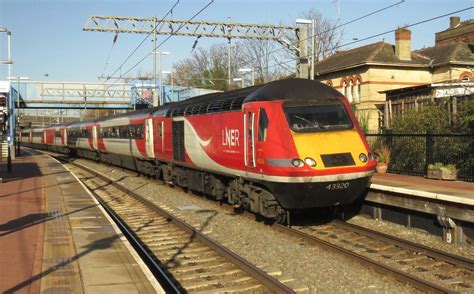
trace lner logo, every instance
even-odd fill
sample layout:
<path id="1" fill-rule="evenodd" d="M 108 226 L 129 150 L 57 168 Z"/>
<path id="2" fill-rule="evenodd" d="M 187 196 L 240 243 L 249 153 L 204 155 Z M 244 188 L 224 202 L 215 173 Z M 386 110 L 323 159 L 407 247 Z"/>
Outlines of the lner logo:
<path id="1" fill-rule="evenodd" d="M 227 129 L 227 127 L 223 130 L 222 131 L 222 145 L 225 146 L 231 146 L 229 147 L 239 146 L 239 137 L 240 139 L 239 130 L 237 129 Z"/>

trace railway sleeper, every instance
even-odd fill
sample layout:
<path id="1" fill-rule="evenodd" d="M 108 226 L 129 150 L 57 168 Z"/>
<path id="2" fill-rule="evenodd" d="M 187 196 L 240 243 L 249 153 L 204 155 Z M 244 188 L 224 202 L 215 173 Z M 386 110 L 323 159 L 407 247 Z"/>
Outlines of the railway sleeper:
<path id="1" fill-rule="evenodd" d="M 223 263 L 227 262 L 225 259 L 219 256 L 214 255 L 209 257 L 198 259 L 187 259 L 183 257 L 179 256 L 176 257 L 166 262 L 166 266 L 171 272 L 173 268 L 181 266 L 186 265 L 190 266 L 199 265 L 204 268 L 208 266 L 208 264 L 211 264 L 215 262 L 219 262 Z"/>
<path id="2" fill-rule="evenodd" d="M 267 190 L 252 183 L 244 181 L 241 177 L 233 180 L 229 178 L 205 172 L 183 167 L 179 167 L 173 164 L 159 161 L 140 160 L 136 158 L 135 162 L 130 162 L 129 158 L 109 156 L 105 153 L 95 153 L 85 157 L 110 164 L 137 170 L 139 173 L 159 179 L 169 183 L 214 197 L 218 201 L 223 201 L 226 197 L 230 204 L 238 206 L 269 219 L 281 219 L 286 220 L 285 216 L 287 215 L 273 195 Z"/>
<path id="3" fill-rule="evenodd" d="M 242 270 L 235 268 L 229 268 L 231 269 L 220 271 L 214 271 L 203 273 L 195 273 L 187 275 L 182 276 L 179 280 L 186 281 L 201 279 L 199 280 L 205 279 L 218 278 L 226 276 L 234 275 L 242 273 Z"/>
<path id="4" fill-rule="evenodd" d="M 228 263 L 214 262 L 215 263 L 210 263 L 205 266 L 207 267 L 202 267 L 201 265 L 185 266 L 180 267 L 175 269 L 173 269 L 173 275 L 176 277 L 184 276 L 189 275 L 196 273 L 203 273 L 217 271 L 221 271 L 229 269 L 233 269 L 235 266 L 232 264 Z"/>
<path id="5" fill-rule="evenodd" d="M 250 292 L 254 292 L 258 293 L 263 286 L 260 283 L 256 282 L 255 283 L 246 285 L 247 286 L 239 285 L 221 288 L 214 289 L 210 289 L 198 292 L 192 292 L 196 294 L 200 294 L 225 293 L 237 293 Z M 264 292 L 265 294 L 265 291 L 261 291 Z"/>
<path id="6" fill-rule="evenodd" d="M 246 287 L 247 282 L 253 285 L 257 282 L 251 277 L 244 273 L 241 274 L 230 277 L 223 278 L 219 277 L 213 279 L 202 281 L 187 283 L 189 282 L 184 282 L 183 285 L 184 288 L 189 291 L 209 289 L 210 290 L 216 286 L 224 286 L 239 285 L 239 287 Z"/>

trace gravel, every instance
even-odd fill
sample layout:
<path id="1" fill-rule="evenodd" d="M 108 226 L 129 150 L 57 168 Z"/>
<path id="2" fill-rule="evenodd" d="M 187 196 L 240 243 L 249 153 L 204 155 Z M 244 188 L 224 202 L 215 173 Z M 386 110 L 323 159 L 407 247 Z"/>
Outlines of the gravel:
<path id="1" fill-rule="evenodd" d="M 359 215 L 361 216 L 356 216 L 347 222 L 364 227 L 376 231 L 382 232 L 389 235 L 397 237 L 414 242 L 415 243 L 424 245 L 428 247 L 440 250 L 469 258 L 474 260 L 474 247 L 470 244 L 466 242 L 462 245 L 452 244 L 442 241 L 441 237 L 430 234 L 423 230 L 411 228 L 407 228 L 401 225 L 385 221 L 374 220 L 366 216 Z"/>
<path id="2" fill-rule="evenodd" d="M 217 204 L 204 199 L 199 196 L 189 194 L 178 188 L 173 188 L 123 170 L 82 160 L 78 161 L 108 176 L 162 207 L 166 207 L 188 223 L 199 228 L 214 239 L 269 273 L 277 273 L 276 277 L 282 281 L 295 279 L 286 284 L 297 289 L 307 289 L 306 292 L 331 293 L 419 293 L 417 289 L 365 268 L 361 265 L 342 256 L 305 243 L 273 230 L 264 224 L 241 216 L 220 208 Z M 472 257 L 473 249 L 447 244 L 432 236 L 396 225 L 368 219 L 358 216 L 353 218 L 350 222 L 408 239 L 441 249 L 447 248 L 456 254 L 460 252 L 467 253 Z"/>

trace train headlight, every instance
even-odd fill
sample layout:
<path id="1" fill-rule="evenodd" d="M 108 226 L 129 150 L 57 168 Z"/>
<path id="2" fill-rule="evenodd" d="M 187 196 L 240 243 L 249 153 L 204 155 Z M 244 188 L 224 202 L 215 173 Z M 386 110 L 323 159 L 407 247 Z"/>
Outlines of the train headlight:
<path id="1" fill-rule="evenodd" d="M 359 156 L 360 161 L 364 163 L 367 162 L 368 159 L 366 154 L 364 153 L 360 153 Z"/>
<path id="2" fill-rule="evenodd" d="M 315 167 L 317 163 L 316 162 L 313 158 L 309 157 L 306 157 L 304 161 L 307 165 L 311 167 Z"/>
<path id="3" fill-rule="evenodd" d="M 291 161 L 291 162 L 294 167 L 303 167 L 304 165 L 304 161 L 300 159 L 296 158 Z"/>

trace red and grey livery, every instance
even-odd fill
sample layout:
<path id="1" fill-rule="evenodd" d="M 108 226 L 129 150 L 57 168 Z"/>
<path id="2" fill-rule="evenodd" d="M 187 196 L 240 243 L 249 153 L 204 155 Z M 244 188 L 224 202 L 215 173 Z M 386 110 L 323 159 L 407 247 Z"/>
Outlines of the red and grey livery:
<path id="1" fill-rule="evenodd" d="M 269 218 L 278 218 L 288 211 L 339 205 L 350 205 L 363 198 L 376 164 L 364 137 L 346 99 L 338 92 L 330 87 L 318 82 L 300 79 L 278 81 L 223 93 L 214 93 L 151 109 L 138 111 L 99 120 L 52 126 L 41 129 L 22 130 L 21 143 L 37 148 L 46 148 L 132 169 L 153 177 L 214 196 L 217 200 L 224 200 Z"/>

